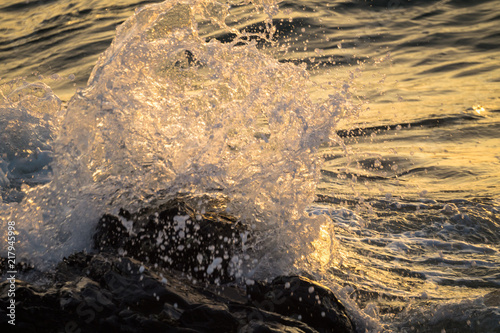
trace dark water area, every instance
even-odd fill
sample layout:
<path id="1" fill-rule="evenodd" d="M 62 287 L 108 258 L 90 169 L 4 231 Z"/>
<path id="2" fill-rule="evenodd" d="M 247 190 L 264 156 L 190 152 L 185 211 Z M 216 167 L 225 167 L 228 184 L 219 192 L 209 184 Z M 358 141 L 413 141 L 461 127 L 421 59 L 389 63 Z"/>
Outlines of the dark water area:
<path id="1" fill-rule="evenodd" d="M 279 238 L 281 242 L 311 244 L 313 251 L 295 267 L 329 286 L 355 315 L 358 332 L 500 332 L 500 5 L 499 1 L 419 0 L 340 1 L 282 1 L 271 19 L 264 11 L 272 11 L 271 2 L 255 1 L 264 10 L 256 11 L 250 3 L 231 2 L 227 17 L 215 7 L 206 7 L 210 17 L 199 21 L 195 29 L 203 41 L 217 40 L 226 46 L 237 38 L 237 32 L 247 32 L 261 54 L 239 59 L 240 53 L 227 50 L 218 55 L 228 66 L 216 74 L 245 80 L 243 86 L 261 86 L 275 96 L 282 94 L 291 106 L 308 110 L 310 105 L 321 105 L 326 100 L 339 101 L 332 141 L 309 147 L 322 161 L 314 186 L 315 199 L 305 208 L 313 216 L 329 217 L 311 241 L 297 229 L 289 229 L 294 238 Z M 84 106 L 71 96 L 89 83 L 122 78 L 122 68 L 117 65 L 116 72 L 102 75 L 93 67 L 118 33 L 116 29 L 140 7 L 157 1 L 60 1 L 1 1 L 0 8 L 0 97 L 4 97 L 23 80 L 45 83 L 61 101 L 61 109 L 78 110 L 61 121 L 41 117 L 23 121 L 9 106 L 0 108 L 0 180 L 2 221 L 32 212 L 17 201 L 60 196 L 61 190 L 55 195 L 29 194 L 21 185 L 32 187 L 50 183 L 51 168 L 80 175 L 69 167 L 72 153 L 65 154 L 70 162 L 54 165 L 44 152 L 52 150 L 52 141 L 59 136 L 73 137 L 98 146 L 110 141 L 109 150 L 120 150 L 119 133 L 130 129 L 119 122 L 106 121 L 93 104 Z M 201 66 L 199 72 L 185 74 L 197 60 L 214 55 L 202 46 L 182 59 L 169 50 L 176 63 L 163 71 L 189 93 L 171 92 L 187 110 L 214 103 L 209 94 L 193 102 L 190 98 L 210 85 L 215 75 Z M 93 167 L 104 155 L 89 148 L 91 173 L 95 184 L 109 180 L 106 172 L 119 160 L 135 161 L 133 154 L 105 156 L 111 161 L 102 168 Z M 266 183 L 283 181 L 269 170 L 262 182 L 252 182 L 240 168 L 232 176 L 240 186 L 252 186 L 277 197 L 281 191 L 267 190 Z M 105 105 L 104 92 L 110 94 L 110 105 L 126 97 L 143 93 L 126 85 L 106 85 L 94 95 Z M 276 161 L 275 174 L 287 174 L 296 169 L 314 171 L 316 163 L 287 167 L 263 153 L 247 153 L 255 156 L 248 168 Z M 85 248 L 85 241 L 65 245 L 70 233 L 63 227 L 56 236 L 46 236 L 68 251 Z M 150 67 L 153 56 L 131 52 L 129 72 Z M 272 205 L 250 191 L 234 197 L 262 202 L 263 216 L 277 216 Z M 320 107 L 304 116 L 313 127 L 330 121 Z M 236 116 L 225 124 L 231 133 L 242 133 L 246 123 Z M 138 179 L 146 188 L 144 198 L 156 191 L 153 178 L 145 175 Z M 268 80 L 270 58 L 287 67 Z M 142 108 L 167 102 L 144 92 Z M 203 157 L 196 161 L 201 175 L 215 162 Z M 193 171 L 178 175 L 179 166 L 174 166 L 175 181 L 186 184 Z M 145 169 L 157 162 L 151 151 L 140 163 Z M 295 81 L 308 99 L 295 103 Z M 281 202 L 291 205 L 291 187 L 284 187 Z M 287 137 L 289 127 L 282 126 L 272 135 Z M 140 120 L 155 127 L 154 112 Z M 35 241 L 29 251 L 48 252 Z M 140 138 L 141 127 L 131 129 L 131 138 Z M 71 121 L 93 124 L 83 129 L 71 125 Z M 76 212 L 86 211 L 88 206 L 72 204 Z M 106 201 L 117 202 L 127 195 L 121 194 Z M 168 117 L 158 116 L 159 124 L 168 123 Z M 57 221 L 71 209 L 53 215 Z M 239 97 L 233 97 L 236 110 L 240 110 Z M 295 180 L 303 184 L 311 180 L 305 176 Z M 138 89 L 155 86 L 147 80 Z M 118 59 L 119 55 L 105 55 L 101 59 Z M 302 141 L 295 146 L 297 152 L 307 144 Z M 133 111 L 122 119 L 133 122 Z M 270 270 L 261 274 L 271 277 L 278 273 Z M 260 136 L 269 138 L 266 125 Z M 60 178 L 54 187 L 63 185 L 66 178 Z M 179 37 L 183 47 L 191 41 Z M 218 100 L 228 98 L 222 89 Z M 117 129 L 100 132 L 106 125 Z M 233 138 L 235 150 L 242 143 Z M 182 151 L 172 155 L 184 160 Z M 269 251 L 283 247 L 273 243 Z M 275 256 L 288 262 L 284 253 Z M 81 100 L 93 95 L 89 89 Z M 296 193 L 308 190 L 298 185 Z M 39 232 L 49 235 L 52 227 Z M 26 136 L 31 144 L 20 144 Z M 115 184 L 129 184 L 121 178 Z M 60 144 L 69 148 L 71 140 Z M 190 151 L 191 143 L 181 146 Z M 135 148 L 138 155 L 146 148 Z"/>

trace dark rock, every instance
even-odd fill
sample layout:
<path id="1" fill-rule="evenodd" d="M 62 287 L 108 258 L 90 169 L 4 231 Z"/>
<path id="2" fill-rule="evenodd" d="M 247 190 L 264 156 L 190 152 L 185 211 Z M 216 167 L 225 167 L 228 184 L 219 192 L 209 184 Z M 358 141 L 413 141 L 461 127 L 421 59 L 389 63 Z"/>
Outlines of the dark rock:
<path id="1" fill-rule="evenodd" d="M 192 328 L 199 331 L 219 333 L 220 332 L 236 332 L 239 324 L 238 320 L 231 314 L 226 306 L 222 304 L 211 305 L 207 304 L 203 304 L 187 310 L 181 315 L 180 321 L 184 327 Z"/>
<path id="2" fill-rule="evenodd" d="M 0 276 L 4 274 L 9 270 L 13 271 L 11 270 L 24 273 L 31 272 L 35 269 L 32 266 L 25 262 L 17 260 L 14 269 L 8 269 L 10 263 L 8 259 L 9 258 L 6 258 L 0 257 Z"/>
<path id="3" fill-rule="evenodd" d="M 247 287 L 247 291 L 250 296 L 254 306 L 284 315 L 291 316 L 309 324 L 321 332 L 331 332 L 348 333 L 355 332 L 354 325 L 348 316 L 343 305 L 335 296 L 331 290 L 320 284 L 303 277 L 297 276 L 284 276 L 275 278 L 269 285 L 263 282 L 257 282 L 253 285 Z"/>
<path id="4" fill-rule="evenodd" d="M 248 305 L 240 312 L 242 307 L 237 304 L 233 304 L 229 307 L 231 312 L 240 314 L 243 313 L 244 317 L 239 319 L 240 325 L 237 331 L 246 333 L 255 332 L 294 332 L 315 333 L 319 333 L 316 329 L 296 319 L 286 316 L 282 316 L 276 313 L 267 311 Z"/>
<path id="5" fill-rule="evenodd" d="M 112 215 L 106 214 L 100 220 L 97 226 L 96 232 L 93 236 L 94 246 L 100 250 L 100 251 L 116 249 L 125 247 L 129 236 L 127 230 L 121 221 L 116 217 Z M 123 211 L 119 212 L 122 213 Z"/>
<path id="6" fill-rule="evenodd" d="M 332 332 L 333 328 L 326 329 L 325 325 L 334 323 L 333 312 L 338 311 L 339 304 L 329 290 L 320 288 L 317 284 L 298 277 L 282 277 L 269 286 L 258 282 L 259 290 L 250 288 L 252 303 L 242 300 L 233 289 L 227 293 L 220 289 L 215 294 L 204 288 L 194 286 L 188 281 L 171 272 L 163 272 L 159 275 L 132 258 L 115 256 L 110 254 L 88 254 L 78 253 L 64 260 L 56 269 L 55 274 L 47 275 L 54 282 L 43 286 L 37 286 L 21 280 L 16 280 L 16 326 L 12 327 L 6 320 L 0 321 L 1 331 L 40 332 L 247 332 Z M 310 302 L 299 303 L 294 295 L 304 294 L 304 288 L 315 285 L 315 294 L 321 297 L 323 304 L 321 308 Z M 6 309 L 9 299 L 7 292 L 9 285 L 7 280 L 0 285 L 0 309 Z M 287 281 L 291 282 L 295 294 L 279 293 L 280 287 Z M 313 315 L 312 311 L 327 311 L 328 317 L 322 319 Z M 352 332 L 339 327 L 341 320 L 336 320 L 334 328 L 339 332 Z M 302 313 L 305 318 L 298 319 L 297 313 Z M 3 319 L 7 318 L 5 313 L 1 313 Z M 274 292 L 277 297 L 269 297 Z M 274 309 L 270 304 L 276 302 Z"/>
<path id="7" fill-rule="evenodd" d="M 167 280 L 151 273 L 138 262 L 130 258 L 119 258 L 108 255 L 89 255 L 78 253 L 65 260 L 58 266 L 54 275 L 46 276 L 54 278 L 54 283 L 44 287 L 39 287 L 20 280 L 16 280 L 16 327 L 12 326 L 5 321 L 0 323 L 0 331 L 16 329 L 25 332 L 57 332 L 61 331 L 78 332 L 133 332 L 176 331 L 179 323 L 164 315 L 165 304 L 173 304 L 180 309 L 192 306 L 190 302 L 194 304 L 201 298 L 194 296 L 189 299 L 188 294 L 198 294 L 192 290 L 185 295 L 179 294 L 179 290 L 165 284 Z M 5 310 L 9 302 L 8 292 L 9 284 L 6 280 L 0 286 L 0 307 Z M 175 280 L 174 276 L 169 276 L 169 280 Z"/>
<path id="8" fill-rule="evenodd" d="M 200 215 L 184 201 L 173 200 L 161 206 L 157 211 L 144 210 L 134 215 L 122 209 L 119 216 L 105 215 L 99 221 L 94 239 L 94 247 L 100 251 L 115 253 L 120 252 L 143 262 L 165 268 L 172 268 L 183 272 L 197 280 L 216 282 L 227 282 L 234 278 L 230 268 L 230 259 L 241 247 L 241 238 L 240 233 L 247 231 L 235 218 L 221 213 L 208 213 Z M 128 231 L 124 224 L 130 226 Z"/>
<path id="9" fill-rule="evenodd" d="M 239 332 L 252 333 L 279 333 L 283 332 L 296 333 L 316 333 L 317 331 L 305 325 L 301 325 L 306 327 L 288 326 L 279 322 L 269 322 L 257 321 L 253 320 L 239 330 Z"/>
<path id="10" fill-rule="evenodd" d="M 5 310 L 10 302 L 8 281 L 0 282 L 0 332 L 211 332 L 329 332 L 352 333 L 354 328 L 342 305 L 329 289 L 303 277 L 279 277 L 269 284 L 257 281 L 246 290 L 236 285 L 221 287 L 220 282 L 230 280 L 229 258 L 237 253 L 241 240 L 239 233 L 245 231 L 233 217 L 208 213 L 200 217 L 185 203 L 175 201 L 163 206 L 158 213 L 146 210 L 134 215 L 123 210 L 118 217 L 107 215 L 102 218 L 94 238 L 95 246 L 101 253 L 76 253 L 60 262 L 54 272 L 44 273 L 26 266 L 16 276 L 16 326 L 9 325 Z M 218 268 L 212 267 L 213 272 L 207 272 L 207 267 L 217 258 L 221 258 Z M 194 284 L 196 278 L 206 282 Z M 46 281 L 41 284 L 26 281 Z M 179 251 L 180 244 L 187 250 Z M 163 260 L 167 256 L 172 260 Z"/>

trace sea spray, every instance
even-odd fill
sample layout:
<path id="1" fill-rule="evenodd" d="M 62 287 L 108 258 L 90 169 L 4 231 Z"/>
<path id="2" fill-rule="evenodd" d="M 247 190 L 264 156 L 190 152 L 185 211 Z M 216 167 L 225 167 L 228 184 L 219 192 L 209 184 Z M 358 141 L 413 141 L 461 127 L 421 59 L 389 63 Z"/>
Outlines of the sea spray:
<path id="1" fill-rule="evenodd" d="M 74 251 L 90 249 L 90 237 L 97 219 L 105 212 L 116 212 L 123 207 L 133 210 L 181 195 L 223 194 L 227 199 L 227 210 L 262 236 L 253 244 L 254 266 L 251 275 L 289 270 L 293 263 L 305 258 L 320 230 L 327 230 L 328 220 L 323 216 L 309 216 L 305 209 L 313 202 L 321 161 L 317 153 L 318 147 L 329 142 L 339 113 L 346 106 L 342 94 L 314 103 L 307 93 L 309 81 L 305 67 L 280 62 L 259 50 L 256 42 L 246 35 L 237 35 L 230 43 L 199 37 L 198 26 L 213 4 L 205 1 L 169 2 L 142 7 L 119 28 L 111 45 L 101 56 L 93 70 L 86 87 L 75 94 L 58 120 L 58 136 L 54 143 L 53 179 L 50 184 L 26 189 L 24 201 L 9 208 L 10 214 L 2 220 L 15 219 L 23 230 L 20 255 L 42 266 L 50 266 Z M 222 27 L 228 8 L 223 6 L 212 19 Z M 257 4 L 262 9 L 271 8 L 269 4 Z"/>

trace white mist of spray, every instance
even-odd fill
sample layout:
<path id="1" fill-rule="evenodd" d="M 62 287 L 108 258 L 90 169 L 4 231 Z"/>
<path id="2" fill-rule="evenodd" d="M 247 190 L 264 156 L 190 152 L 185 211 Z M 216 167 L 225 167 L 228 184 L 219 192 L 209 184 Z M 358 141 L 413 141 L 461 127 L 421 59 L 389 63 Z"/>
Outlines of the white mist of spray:
<path id="1" fill-rule="evenodd" d="M 90 238 L 97 219 L 105 212 L 114 212 L 123 206 L 131 210 L 182 194 L 219 193 L 229 198 L 227 210 L 255 229 L 266 232 L 256 248 L 260 270 L 285 269 L 307 252 L 321 225 L 328 223 L 324 216 L 310 217 L 305 210 L 313 202 L 321 161 L 316 152 L 321 145 L 329 142 L 338 116 L 346 105 L 341 93 L 320 103 L 313 102 L 308 95 L 308 73 L 304 67 L 280 62 L 259 50 L 254 42 L 249 42 L 238 36 L 231 42 L 223 43 L 214 39 L 208 41 L 198 35 L 198 23 L 207 17 L 223 27 L 227 7 L 206 1 L 172 2 L 144 6 L 118 28 L 114 42 L 100 57 L 85 88 L 76 93 L 59 119 L 57 138 L 54 143 L 53 179 L 51 183 L 26 190 L 26 197 L 22 203 L 11 205 L 2 218 L 4 225 L 8 219 L 19 221 L 22 237 L 20 254 L 41 266 L 49 266 L 75 251 L 90 250 Z M 275 11 L 275 4 L 257 3 L 261 9 Z"/>

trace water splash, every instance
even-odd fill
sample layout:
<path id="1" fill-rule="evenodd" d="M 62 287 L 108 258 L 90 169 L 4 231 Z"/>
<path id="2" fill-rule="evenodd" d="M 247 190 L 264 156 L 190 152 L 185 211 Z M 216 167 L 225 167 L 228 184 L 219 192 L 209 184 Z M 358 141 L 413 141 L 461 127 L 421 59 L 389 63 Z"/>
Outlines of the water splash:
<path id="1" fill-rule="evenodd" d="M 56 130 L 56 124 L 54 124 L 54 118 L 61 108 L 61 101 L 54 95 L 49 87 L 42 83 L 28 83 L 22 80 L 14 80 L 0 85 L 0 170 L 0 198 L 7 202 L 12 201 L 19 201 L 22 197 L 20 190 L 21 184 L 39 184 L 49 181 L 52 143 Z"/>
<path id="2" fill-rule="evenodd" d="M 339 95 L 317 104 L 307 94 L 308 74 L 304 67 L 281 63 L 258 49 L 255 42 L 242 35 L 227 43 L 199 37 L 197 25 L 209 18 L 224 28 L 224 18 L 228 15 L 227 7 L 204 1 L 187 2 L 167 2 L 143 7 L 117 29 L 116 37 L 110 47 L 102 54 L 89 79 L 88 86 L 75 94 L 59 119 L 58 136 L 54 143 L 55 161 L 52 165 L 54 175 L 51 183 L 25 190 L 26 198 L 21 204 L 13 205 L 3 220 L 13 219 L 22 225 L 21 245 L 24 256 L 44 264 L 55 262 L 74 251 L 89 248 L 92 227 L 102 213 L 125 207 L 131 210 L 182 194 L 194 195 L 216 193 L 228 197 L 227 210 L 257 230 L 266 230 L 267 238 L 254 249 L 270 254 L 257 265 L 270 267 L 276 258 L 286 253 L 292 262 L 301 256 L 326 222 L 326 217 L 310 217 L 305 210 L 313 202 L 321 159 L 317 154 L 317 148 L 331 140 L 331 133 L 344 102 Z M 272 13 L 274 4 L 263 1 L 258 7 Z"/>

